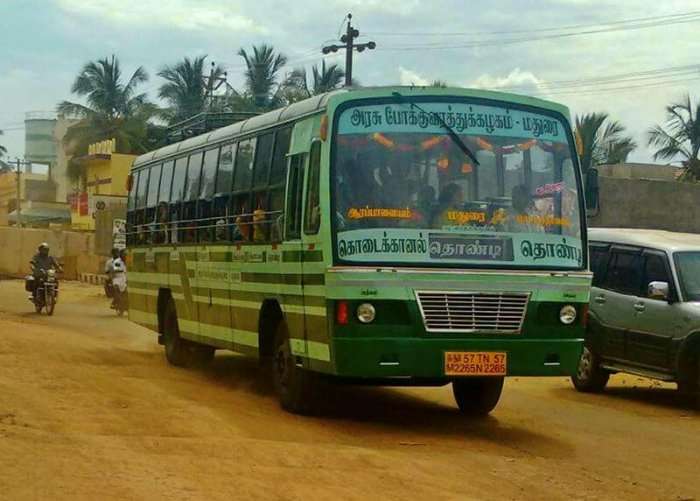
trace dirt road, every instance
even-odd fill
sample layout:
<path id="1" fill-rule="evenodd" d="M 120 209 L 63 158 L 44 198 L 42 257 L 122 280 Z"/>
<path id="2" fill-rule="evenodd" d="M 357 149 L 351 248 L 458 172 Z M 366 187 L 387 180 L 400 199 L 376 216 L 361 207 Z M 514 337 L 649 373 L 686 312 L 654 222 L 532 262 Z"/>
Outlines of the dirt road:
<path id="1" fill-rule="evenodd" d="M 337 388 L 332 400 L 334 411 L 316 419 L 296 416 L 280 411 L 269 384 L 263 382 L 254 362 L 232 354 L 218 353 L 213 366 L 205 370 L 180 370 L 167 365 L 153 334 L 114 316 L 98 288 L 66 283 L 54 318 L 33 314 L 19 281 L 1 281 L 0 286 L 0 499 L 275 499 L 279 500 L 392 499 L 700 499 L 700 415 L 677 403 L 672 388 L 629 376 L 615 376 L 606 395 L 578 395 L 564 378 L 508 380 L 501 403 L 489 419 L 468 421 L 456 411 L 449 387 L 434 389 Z"/>

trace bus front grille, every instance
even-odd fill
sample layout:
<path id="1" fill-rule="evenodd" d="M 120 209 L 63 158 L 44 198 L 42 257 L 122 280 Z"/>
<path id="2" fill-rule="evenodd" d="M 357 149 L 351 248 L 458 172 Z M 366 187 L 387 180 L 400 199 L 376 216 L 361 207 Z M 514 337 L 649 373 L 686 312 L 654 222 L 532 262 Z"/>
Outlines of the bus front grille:
<path id="1" fill-rule="evenodd" d="M 427 332 L 458 332 L 469 333 L 473 332 L 515 334 L 520 333 L 522 326 L 529 298 L 529 293 L 499 293 L 444 291 L 416 291 L 416 296 L 425 327 Z"/>

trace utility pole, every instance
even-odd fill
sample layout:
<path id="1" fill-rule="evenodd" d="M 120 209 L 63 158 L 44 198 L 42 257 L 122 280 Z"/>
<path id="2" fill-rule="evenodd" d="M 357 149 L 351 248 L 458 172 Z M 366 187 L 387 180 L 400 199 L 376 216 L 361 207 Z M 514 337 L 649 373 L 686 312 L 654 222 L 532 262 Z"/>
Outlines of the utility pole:
<path id="1" fill-rule="evenodd" d="M 366 49 L 372 50 L 376 48 L 376 44 L 373 40 L 366 43 L 356 44 L 355 39 L 359 37 L 360 32 L 351 25 L 352 14 L 348 14 L 346 32 L 339 40 L 345 45 L 331 45 L 322 47 L 322 53 L 326 55 L 332 52 L 336 52 L 341 49 L 345 49 L 346 53 L 345 70 L 345 86 L 348 87 L 352 85 L 352 80 L 353 50 L 357 50 L 357 52 L 362 52 Z"/>
<path id="2" fill-rule="evenodd" d="M 206 98 L 208 102 L 208 107 L 210 110 L 212 105 L 214 94 L 213 96 L 214 91 L 218 90 L 221 86 L 227 83 L 227 72 L 224 72 L 223 77 L 215 77 L 215 69 L 216 67 L 215 62 L 211 61 L 211 67 L 209 76 L 202 76 L 203 80 L 206 90 Z"/>
<path id="3" fill-rule="evenodd" d="M 32 163 L 18 158 L 16 160 L 16 225 L 19 229 L 22 225 L 21 214 L 21 170 L 22 166 L 28 166 Z"/>

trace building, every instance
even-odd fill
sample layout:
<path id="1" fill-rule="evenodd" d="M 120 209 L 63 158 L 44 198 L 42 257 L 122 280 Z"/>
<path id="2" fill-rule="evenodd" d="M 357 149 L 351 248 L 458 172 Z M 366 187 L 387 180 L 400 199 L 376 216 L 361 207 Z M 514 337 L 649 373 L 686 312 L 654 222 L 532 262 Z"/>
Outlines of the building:
<path id="1" fill-rule="evenodd" d="M 47 174 L 42 174 L 30 172 L 21 172 L 18 178 L 16 171 L 6 171 L 0 174 L 0 225 L 17 224 L 17 207 L 19 202 L 21 225 L 35 227 L 45 227 L 54 224 L 64 225 L 70 223 L 70 212 L 67 203 L 56 202 L 56 186 Z M 19 185 L 19 198 L 17 191 Z"/>
<path id="2" fill-rule="evenodd" d="M 82 168 L 85 190 L 77 190 L 69 195 L 71 207 L 71 224 L 74 229 L 85 230 L 95 230 L 95 220 L 99 211 L 109 211 L 126 214 L 127 182 L 131 166 L 137 155 L 131 155 L 116 153 L 116 141 L 112 139 L 90 145 L 87 155 L 74 159 Z"/>

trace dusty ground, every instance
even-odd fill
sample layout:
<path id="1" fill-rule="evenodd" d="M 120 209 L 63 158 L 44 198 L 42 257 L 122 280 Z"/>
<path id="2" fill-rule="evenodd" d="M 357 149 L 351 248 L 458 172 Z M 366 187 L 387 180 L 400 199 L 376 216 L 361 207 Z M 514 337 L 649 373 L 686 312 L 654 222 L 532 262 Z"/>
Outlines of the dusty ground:
<path id="1" fill-rule="evenodd" d="M 615 376 L 606 395 L 578 395 L 564 378 L 508 380 L 501 403 L 490 419 L 467 421 L 455 410 L 449 387 L 433 389 L 338 388 L 333 399 L 334 412 L 318 418 L 297 417 L 280 410 L 268 384 L 261 381 L 254 362 L 232 354 L 218 353 L 212 368 L 195 372 L 168 367 L 153 334 L 113 315 L 98 288 L 66 283 L 54 318 L 35 315 L 19 281 L 0 281 L 0 499 L 314 499 L 425 499 L 700 499 L 700 416 L 676 401 L 672 386 L 657 385 L 631 376 Z"/>

